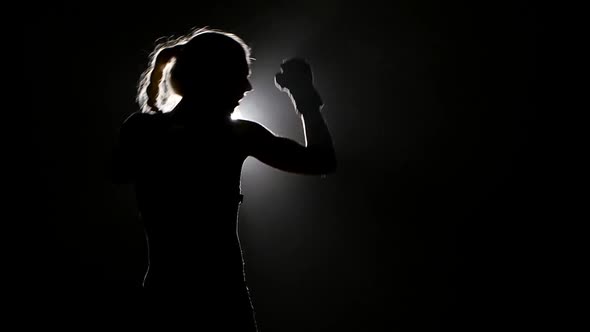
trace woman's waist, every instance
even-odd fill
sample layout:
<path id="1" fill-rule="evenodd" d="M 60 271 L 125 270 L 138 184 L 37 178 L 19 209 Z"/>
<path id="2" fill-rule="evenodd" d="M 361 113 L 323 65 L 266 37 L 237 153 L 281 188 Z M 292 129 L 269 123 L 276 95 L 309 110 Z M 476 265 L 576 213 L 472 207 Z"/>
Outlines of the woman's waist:
<path id="1" fill-rule="evenodd" d="M 205 232 L 189 234 L 185 232 L 174 233 L 168 230 L 160 230 L 152 228 L 146 228 L 146 237 L 151 256 L 177 257 L 196 258 L 205 260 L 210 257 L 232 257 L 237 255 L 241 255 L 241 247 L 236 231 L 214 232 Z"/>
<path id="2" fill-rule="evenodd" d="M 149 259 L 150 271 L 165 273 L 196 273 L 210 275 L 220 273 L 242 273 L 243 265 L 243 259 L 241 250 L 238 243 L 229 243 L 222 246 L 218 244 L 214 247 L 209 246 L 194 246 L 190 247 L 184 246 L 166 246 L 157 242 L 149 244 Z"/>

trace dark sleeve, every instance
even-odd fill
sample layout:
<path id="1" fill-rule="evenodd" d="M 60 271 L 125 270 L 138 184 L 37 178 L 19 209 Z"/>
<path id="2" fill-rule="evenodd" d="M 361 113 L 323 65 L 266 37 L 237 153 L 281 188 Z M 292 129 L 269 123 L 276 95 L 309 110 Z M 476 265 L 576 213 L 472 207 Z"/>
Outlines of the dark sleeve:
<path id="1" fill-rule="evenodd" d="M 132 113 L 122 124 L 119 130 L 113 150 L 112 175 L 113 182 L 121 184 L 126 183 L 134 183 L 137 173 L 140 168 L 141 152 L 141 148 L 145 143 L 144 139 L 147 128 L 147 120 L 149 115 L 140 113 Z"/>

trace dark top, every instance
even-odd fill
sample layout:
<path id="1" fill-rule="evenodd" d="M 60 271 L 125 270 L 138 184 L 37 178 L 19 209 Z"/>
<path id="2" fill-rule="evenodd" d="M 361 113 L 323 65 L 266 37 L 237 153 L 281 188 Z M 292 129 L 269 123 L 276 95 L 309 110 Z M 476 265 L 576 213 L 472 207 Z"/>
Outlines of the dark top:
<path id="1" fill-rule="evenodd" d="M 121 182 L 129 182 L 135 185 L 138 206 L 149 241 L 150 268 L 145 286 L 152 287 L 165 287 L 202 288 L 203 283 L 215 287 L 220 286 L 245 287 L 243 281 L 243 264 L 237 232 L 237 216 L 240 199 L 240 178 L 242 165 L 248 154 L 238 132 L 236 123 L 230 119 L 204 120 L 202 125 L 182 125 L 175 122 L 170 114 L 150 114 L 134 113 L 121 126 L 116 177 Z"/>
<path id="2" fill-rule="evenodd" d="M 148 301 L 149 318 L 178 322 L 179 326 L 186 324 L 200 326 L 216 325 L 220 330 L 256 331 L 256 324 L 248 290 L 245 283 L 242 254 L 237 232 L 237 215 L 241 199 L 240 178 L 242 165 L 248 154 L 239 123 L 230 119 L 205 119 L 198 125 L 179 124 L 171 114 L 149 114 L 135 113 L 128 118 L 121 127 L 116 154 L 115 181 L 135 184 L 137 203 L 148 239 L 149 267 L 144 286 L 151 291 L 153 301 Z"/>

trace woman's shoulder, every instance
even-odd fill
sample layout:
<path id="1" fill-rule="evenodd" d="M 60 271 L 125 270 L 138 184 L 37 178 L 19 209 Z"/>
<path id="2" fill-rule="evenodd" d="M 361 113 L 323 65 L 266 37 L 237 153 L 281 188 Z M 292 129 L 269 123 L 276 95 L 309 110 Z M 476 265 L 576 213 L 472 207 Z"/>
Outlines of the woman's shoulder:
<path id="1" fill-rule="evenodd" d="M 162 121 L 158 121 L 161 116 L 158 114 L 153 114 L 138 112 L 134 112 L 126 118 L 123 122 L 121 126 L 121 130 L 124 131 L 135 132 L 147 130 L 154 127 L 158 125 Z"/>
<path id="2" fill-rule="evenodd" d="M 147 124 L 151 120 L 152 114 L 145 113 L 139 112 L 135 112 L 131 114 L 123 121 L 123 122 L 122 126 L 127 127 L 132 127 L 139 126 L 143 124 Z"/>

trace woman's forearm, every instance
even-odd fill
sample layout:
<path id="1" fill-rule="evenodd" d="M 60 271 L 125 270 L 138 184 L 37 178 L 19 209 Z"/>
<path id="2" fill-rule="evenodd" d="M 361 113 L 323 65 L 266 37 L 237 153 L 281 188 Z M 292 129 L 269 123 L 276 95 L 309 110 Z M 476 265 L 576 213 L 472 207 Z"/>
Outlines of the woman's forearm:
<path id="1" fill-rule="evenodd" d="M 317 106 L 314 110 L 308 109 L 302 113 L 301 117 L 304 133 L 306 148 L 311 149 L 310 151 L 314 157 L 314 158 L 325 171 L 326 173 L 335 171 L 337 162 L 335 151 L 330 133 L 322 114 Z"/>
<path id="2" fill-rule="evenodd" d="M 281 64 L 281 73 L 275 74 L 275 83 L 280 90 L 288 93 L 297 112 L 301 117 L 304 133 L 305 143 L 310 161 L 314 164 L 319 166 L 327 172 L 335 171 L 336 165 L 336 157 L 332 139 L 329 130 L 321 112 L 323 105 L 322 98 L 313 83 L 313 78 L 311 68 L 303 59 L 292 59 Z"/>
<path id="3" fill-rule="evenodd" d="M 300 112 L 304 133 L 306 147 L 312 146 L 316 146 L 328 149 L 333 150 L 333 142 L 327 125 L 318 107 Z"/>

